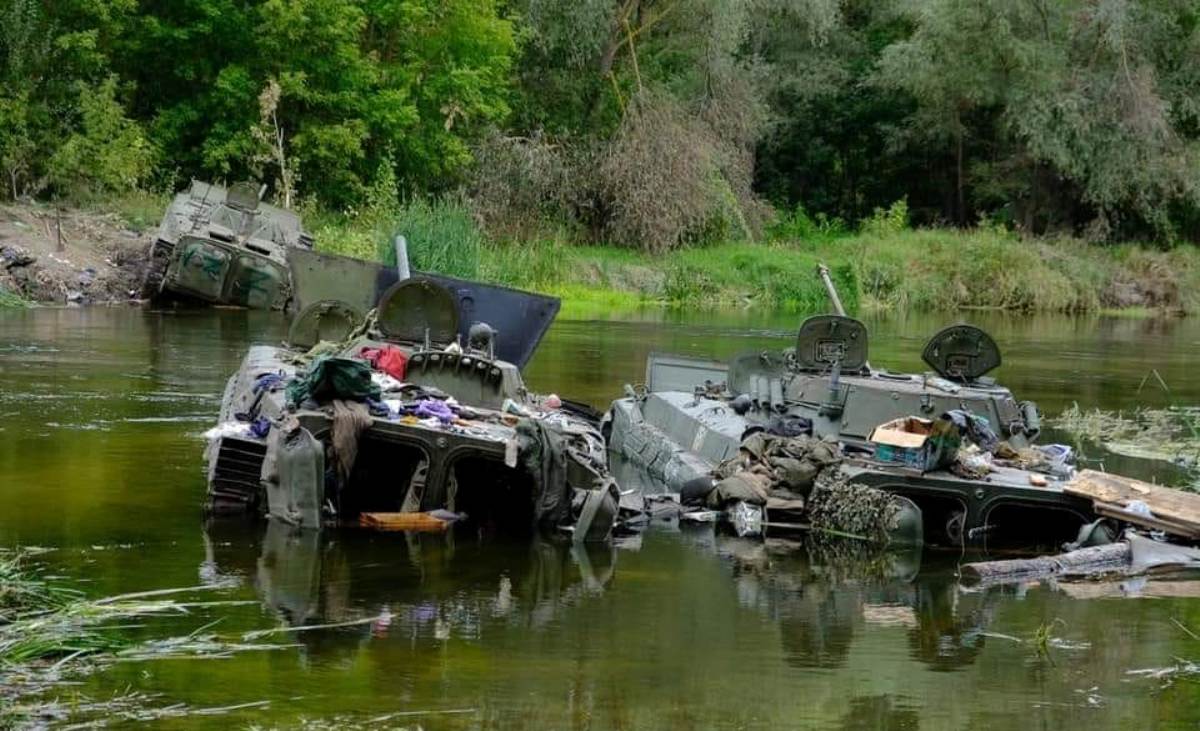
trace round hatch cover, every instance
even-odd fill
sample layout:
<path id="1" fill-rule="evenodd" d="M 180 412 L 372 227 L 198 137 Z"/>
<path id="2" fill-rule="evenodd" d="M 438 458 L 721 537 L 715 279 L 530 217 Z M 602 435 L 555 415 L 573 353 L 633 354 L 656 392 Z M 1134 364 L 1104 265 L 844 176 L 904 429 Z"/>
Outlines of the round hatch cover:
<path id="1" fill-rule="evenodd" d="M 455 341 L 459 331 L 459 310 L 453 293 L 433 280 L 417 276 L 398 282 L 386 291 L 379 301 L 377 308 L 377 323 L 382 334 L 389 339 L 410 342 L 423 342 L 427 328 L 432 343 L 445 344 Z"/>
<path id="2" fill-rule="evenodd" d="M 320 300 L 308 306 L 295 317 L 289 329 L 288 338 L 289 344 L 295 347 L 310 347 L 322 341 L 339 342 L 343 340 L 363 321 L 364 315 L 350 305 L 337 300 Z"/>
<path id="3" fill-rule="evenodd" d="M 803 322 L 798 333 L 795 355 L 797 367 L 801 370 L 823 372 L 830 370 L 837 363 L 843 372 L 854 372 L 862 370 L 866 365 L 868 357 L 868 338 L 866 326 L 861 322 L 850 317 L 835 315 L 819 315 L 810 317 Z"/>
<path id="4" fill-rule="evenodd" d="M 1001 364 L 1000 350 L 992 337 L 980 328 L 969 325 L 953 325 L 940 331 L 929 340 L 922 353 L 922 360 L 941 376 L 950 380 L 971 381 L 981 377 Z"/>

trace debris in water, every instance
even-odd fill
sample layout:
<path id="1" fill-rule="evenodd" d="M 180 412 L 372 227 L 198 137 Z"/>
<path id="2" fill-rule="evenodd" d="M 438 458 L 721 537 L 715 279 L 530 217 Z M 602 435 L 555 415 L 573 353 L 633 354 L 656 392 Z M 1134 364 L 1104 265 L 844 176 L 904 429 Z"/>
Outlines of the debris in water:
<path id="1" fill-rule="evenodd" d="M 1082 410 L 1077 403 L 1051 422 L 1052 426 L 1063 430 L 1078 438 L 1093 442 L 1114 453 L 1125 456 L 1170 462 L 1187 469 L 1191 474 L 1195 483 L 1200 483 L 1200 407 L 1170 407 L 1163 409 L 1140 408 L 1129 411 Z"/>

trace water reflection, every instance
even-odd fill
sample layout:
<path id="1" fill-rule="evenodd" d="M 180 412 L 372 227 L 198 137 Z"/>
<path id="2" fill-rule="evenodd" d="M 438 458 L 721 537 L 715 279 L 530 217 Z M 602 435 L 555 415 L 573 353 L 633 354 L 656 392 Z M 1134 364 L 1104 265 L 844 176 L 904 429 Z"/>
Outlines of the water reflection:
<path id="1" fill-rule="evenodd" d="M 451 639 L 483 642 L 514 627 L 525 631 L 572 619 L 570 611 L 603 595 L 615 583 L 619 553 L 641 550 L 640 536 L 614 545 L 577 545 L 540 536 L 525 542 L 480 541 L 447 534 L 300 531 L 277 522 L 253 523 L 238 519 L 212 519 L 204 525 L 205 556 L 199 571 L 205 584 L 252 584 L 265 610 L 280 627 L 334 626 L 294 633 L 308 654 L 352 650 L 365 641 L 402 638 L 404 642 L 431 644 Z M 777 627 L 782 660 L 796 669 L 833 669 L 843 666 L 864 626 L 903 628 L 911 657 L 933 670 L 953 670 L 974 662 L 984 645 L 983 630 L 991 618 L 998 592 L 960 594 L 951 567 L 935 561 L 923 572 L 921 551 L 883 552 L 854 543 L 774 538 L 764 540 L 741 538 L 705 527 L 683 526 L 678 535 L 691 553 L 688 562 L 716 559 L 725 569 L 728 585 L 709 589 L 732 592 L 738 606 Z M 674 531 L 656 527 L 653 538 Z"/>
<path id="2" fill-rule="evenodd" d="M 985 628 L 992 621 L 999 596 L 993 593 L 961 593 L 952 564 L 945 556 L 923 556 L 920 548 L 886 552 L 862 543 L 809 537 L 804 539 L 769 538 L 760 540 L 697 530 L 692 532 L 692 544 L 709 544 L 714 552 L 729 563 L 739 604 L 778 624 L 784 659 L 792 667 L 827 669 L 842 667 L 862 626 L 904 628 L 911 658 L 936 671 L 955 670 L 975 662 L 985 644 Z"/>
<path id="3" fill-rule="evenodd" d="M 352 530 L 323 532 L 296 529 L 275 521 L 252 523 L 242 519 L 211 519 L 204 526 L 205 557 L 199 571 L 203 582 L 222 584 L 252 583 L 265 609 L 283 626 L 341 625 L 336 632 L 306 631 L 295 635 L 311 651 L 324 649 L 331 638 L 341 638 L 332 646 L 353 644 L 356 639 L 400 637 L 412 642 L 432 642 L 450 639 L 481 640 L 495 626 L 507 624 L 538 628 L 554 620 L 565 608 L 603 593 L 614 576 L 618 550 L 612 545 L 574 545 L 568 541 L 539 537 L 527 542 L 465 540 L 451 531 L 442 534 L 416 533 L 383 534 Z"/>

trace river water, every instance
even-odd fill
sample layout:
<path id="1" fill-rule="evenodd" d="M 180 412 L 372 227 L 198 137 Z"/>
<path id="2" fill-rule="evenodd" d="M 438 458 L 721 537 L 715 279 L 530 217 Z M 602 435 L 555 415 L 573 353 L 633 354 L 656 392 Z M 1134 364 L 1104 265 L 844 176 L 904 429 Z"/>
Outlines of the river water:
<path id="1" fill-rule="evenodd" d="M 716 537 L 711 530 L 661 526 L 610 548 L 572 549 L 547 541 L 480 545 L 462 538 L 345 533 L 304 540 L 244 520 L 205 523 L 201 433 L 212 424 L 224 382 L 250 343 L 280 340 L 284 326 L 275 315 L 243 312 L 88 308 L 0 311 L 0 546 L 28 545 L 54 549 L 40 557 L 51 571 L 94 596 L 205 584 L 225 586 L 203 596 L 241 604 L 198 609 L 130 631 L 146 637 L 175 637 L 205 626 L 227 638 L 260 629 L 364 620 L 359 624 L 271 636 L 287 648 L 223 658 L 124 663 L 86 679 L 78 690 L 94 697 L 144 691 L 159 705 L 184 704 L 195 709 L 259 703 L 221 716 L 189 716 L 186 726 L 291 726 L 309 718 L 349 724 L 402 712 L 387 723 L 429 729 L 703 729 L 784 728 L 873 729 L 1194 728 L 1200 724 L 1200 693 L 1186 677 L 1173 682 L 1129 672 L 1200 659 L 1200 645 L 1179 624 L 1200 632 L 1200 580 L 1059 585 L 967 593 L 955 584 L 956 554 L 853 558 L 834 548 Z M 992 331 L 1005 353 L 999 380 L 1052 415 L 1073 404 L 1109 408 L 1199 402 L 1200 323 L 1195 320 L 1015 318 L 979 313 L 968 318 Z M 745 350 L 784 347 L 795 332 L 796 316 L 770 313 L 657 313 L 556 323 L 526 373 L 531 387 L 603 405 L 644 374 L 645 356 L 653 350 L 721 359 Z M 873 364 L 917 371 L 921 345 L 947 319 L 922 315 L 870 320 Z M 1122 462 L 1119 469 L 1140 477 L 1158 473 L 1149 464 Z M 1034 638 L 1044 626 L 1054 638 L 1042 649 Z"/>

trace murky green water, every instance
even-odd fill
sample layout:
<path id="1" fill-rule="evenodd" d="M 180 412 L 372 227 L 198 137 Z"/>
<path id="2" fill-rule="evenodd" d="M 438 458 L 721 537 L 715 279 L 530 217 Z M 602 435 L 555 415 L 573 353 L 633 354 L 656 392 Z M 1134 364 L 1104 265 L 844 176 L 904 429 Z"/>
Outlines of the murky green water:
<path id="1" fill-rule="evenodd" d="M 231 714 L 174 721 L 189 726 L 295 725 L 303 717 L 362 721 L 397 712 L 442 712 L 394 717 L 391 723 L 429 728 L 707 729 L 712 728 L 949 729 L 972 728 L 1193 728 L 1200 724 L 1200 691 L 1188 679 L 1171 684 L 1127 672 L 1200 659 L 1200 646 L 1174 620 L 1200 631 L 1200 579 L 965 593 L 955 586 L 955 555 L 896 556 L 863 564 L 815 547 L 714 537 L 710 531 L 659 527 L 610 549 L 573 550 L 550 542 L 480 545 L 459 539 L 343 533 L 322 541 L 298 539 L 241 521 L 204 525 L 201 432 L 211 424 L 225 377 L 235 369 L 248 342 L 278 340 L 283 326 L 272 316 L 232 311 L 157 313 L 133 309 L 48 309 L 0 313 L 0 543 L 53 547 L 43 560 L 96 595 L 217 583 L 232 585 L 209 598 L 248 600 L 244 605 L 200 610 L 136 630 L 147 637 L 183 634 L 212 622 L 223 636 L 279 626 L 368 620 L 360 624 L 273 638 L 296 647 L 217 660 L 176 660 L 122 665 L 86 680 L 82 690 L 97 697 L 132 691 L 160 694 L 156 702 L 202 708 L 265 701 L 269 704 Z M 1191 376 L 1200 353 L 1200 321 L 979 317 L 1005 349 L 1000 380 L 1053 414 L 1074 402 L 1110 408 L 1200 402 L 1200 381 Z M 603 404 L 643 375 L 645 354 L 656 350 L 715 357 L 787 342 L 797 324 L 793 316 L 684 314 L 615 321 L 563 321 L 556 324 L 526 375 L 533 387 Z M 872 363 L 918 369 L 920 346 L 944 319 L 921 316 L 872 322 Z M 1059 638 L 1045 658 L 1031 640 L 1043 623 Z M 1172 389 L 1138 385 L 1153 368 Z M 1147 464 L 1123 463 L 1116 469 L 1147 475 Z"/>

